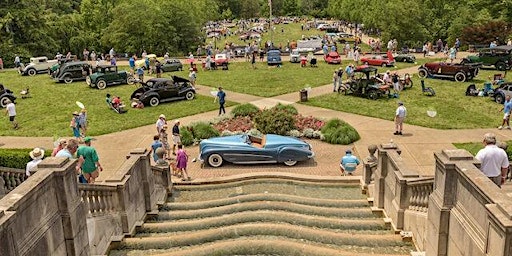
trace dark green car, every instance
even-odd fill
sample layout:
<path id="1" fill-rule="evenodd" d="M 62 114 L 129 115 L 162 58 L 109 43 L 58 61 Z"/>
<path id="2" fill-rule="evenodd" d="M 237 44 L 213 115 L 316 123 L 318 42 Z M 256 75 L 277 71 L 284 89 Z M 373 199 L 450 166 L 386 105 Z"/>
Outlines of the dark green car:
<path id="1" fill-rule="evenodd" d="M 92 88 L 104 89 L 108 86 L 112 85 L 125 84 L 132 84 L 135 82 L 135 78 L 131 75 L 124 71 L 118 71 L 117 66 L 97 66 L 94 73 L 86 77 L 86 83 Z"/>
<path id="2" fill-rule="evenodd" d="M 504 46 L 499 46 L 492 48 L 487 48 L 481 49 L 478 55 L 472 55 L 467 57 L 468 61 L 472 63 L 481 63 L 485 67 L 493 67 L 501 71 L 509 70 L 512 66 L 512 46 L 502 45 Z"/>

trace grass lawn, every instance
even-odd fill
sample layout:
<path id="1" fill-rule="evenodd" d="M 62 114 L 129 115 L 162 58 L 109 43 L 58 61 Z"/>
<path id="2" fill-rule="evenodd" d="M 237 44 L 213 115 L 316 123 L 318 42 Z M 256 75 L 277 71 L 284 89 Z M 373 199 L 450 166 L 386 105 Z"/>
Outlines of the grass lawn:
<path id="1" fill-rule="evenodd" d="M 13 130 L 2 110 L 2 120 L 0 124 L 0 136 L 52 136 L 59 137 L 64 136 L 69 137 L 73 135 L 69 125 L 73 111 L 80 111 L 75 101 L 83 102 L 88 111 L 89 135 L 100 135 L 137 127 L 154 123 L 160 114 L 165 114 L 169 120 L 213 110 L 218 108 L 218 104 L 213 102 L 213 97 L 208 97 L 196 95 L 196 99 L 189 101 L 182 101 L 162 104 L 156 107 L 147 107 L 143 109 L 133 109 L 127 106 L 128 112 L 124 114 L 118 114 L 108 108 L 105 102 L 106 93 L 120 96 L 124 103 L 129 105 L 129 99 L 132 92 L 136 89 L 136 85 L 124 85 L 108 87 L 104 90 L 93 89 L 88 87 L 85 82 L 77 82 L 70 84 L 56 83 L 46 74 L 37 75 L 33 77 L 23 77 L 13 70 L 0 72 L 0 82 L 13 91 L 18 98 L 16 102 L 17 118 L 21 128 L 17 130 Z M 19 92 L 29 86 L 32 97 L 27 99 L 21 99 Z M 226 105 L 235 105 L 231 101 Z"/>
<path id="2" fill-rule="evenodd" d="M 476 155 L 480 149 L 484 148 L 484 146 L 482 142 L 469 142 L 467 143 L 456 143 L 452 144 L 457 148 L 460 149 L 464 149 L 471 153 L 472 155 Z"/>
<path id="3" fill-rule="evenodd" d="M 341 94 L 334 93 L 313 98 L 304 104 L 384 119 L 389 120 L 393 120 L 396 107 L 396 102 L 399 100 L 404 102 L 408 112 L 405 123 L 426 127 L 446 129 L 485 128 L 494 127 L 501 123 L 502 115 L 499 111 L 502 106 L 494 102 L 489 97 L 471 97 L 465 96 L 465 90 L 469 84 L 474 83 L 479 87 L 483 87 L 484 79 L 488 76 L 498 72 L 491 70 L 484 70 L 479 73 L 478 78 L 469 82 L 461 83 L 448 80 L 432 79 L 425 80 L 426 85 L 434 88 L 436 92 L 436 97 L 429 97 L 422 94 L 421 89 L 420 82 L 417 76 L 413 78 L 414 84 L 413 88 L 402 92 L 399 99 L 393 99 L 383 98 L 376 100 L 371 100 L 364 98 Z M 438 115 L 432 118 L 426 114 L 427 110 L 436 110 Z"/>
<path id="4" fill-rule="evenodd" d="M 219 70 L 207 72 L 200 71 L 197 75 L 197 82 L 202 85 L 214 87 L 221 86 L 227 90 L 264 97 L 270 97 L 293 92 L 296 92 L 305 87 L 315 87 L 331 83 L 332 79 L 332 72 L 341 66 L 337 65 L 327 65 L 320 55 L 316 57 L 319 59 L 317 68 L 307 67 L 301 69 L 300 64 L 284 61 L 281 69 L 274 66 L 269 66 L 264 62 L 257 62 L 257 68 L 254 70 L 249 62 L 238 62 L 230 64 L 229 70 Z M 183 76 L 188 77 L 188 71 L 184 71 L 175 73 Z"/>

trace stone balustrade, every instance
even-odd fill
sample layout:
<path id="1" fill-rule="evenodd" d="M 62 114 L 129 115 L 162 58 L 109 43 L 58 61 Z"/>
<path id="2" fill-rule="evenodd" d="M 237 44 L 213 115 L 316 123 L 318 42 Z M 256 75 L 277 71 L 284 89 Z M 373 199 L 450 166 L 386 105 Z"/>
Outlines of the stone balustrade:
<path id="1" fill-rule="evenodd" d="M 433 190 L 434 179 L 432 176 L 427 178 L 419 179 L 417 180 L 407 181 L 407 186 L 410 192 L 409 201 L 409 205 L 408 209 L 410 210 L 422 212 L 427 212 L 428 208 L 428 201 L 429 197 Z"/>
<path id="2" fill-rule="evenodd" d="M 0 198 L 4 195 L 11 191 L 18 186 L 24 181 L 28 178 L 25 173 L 25 170 L 17 169 L 12 168 L 0 167 Z"/>
<path id="3" fill-rule="evenodd" d="M 102 214 L 108 214 L 119 210 L 118 193 L 117 186 L 102 185 L 90 184 L 79 184 L 78 187 L 83 202 L 88 212 L 88 217 L 93 217 L 98 216 Z"/>

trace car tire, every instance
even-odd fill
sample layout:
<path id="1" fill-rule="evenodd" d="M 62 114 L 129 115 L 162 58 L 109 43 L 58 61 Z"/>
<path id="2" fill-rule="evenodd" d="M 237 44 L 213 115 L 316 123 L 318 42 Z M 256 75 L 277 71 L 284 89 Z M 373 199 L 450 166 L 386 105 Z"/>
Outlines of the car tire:
<path id="1" fill-rule="evenodd" d="M 495 95 L 495 102 L 501 104 L 505 103 L 504 102 L 504 98 L 505 98 L 503 94 L 501 93 L 499 93 Z"/>
<path id="2" fill-rule="evenodd" d="M 223 163 L 223 159 L 221 155 L 215 153 L 210 155 L 209 154 L 207 161 L 208 159 L 208 164 L 212 167 L 216 168 L 221 166 Z"/>
<path id="3" fill-rule="evenodd" d="M 382 63 L 381 65 L 382 67 L 386 67 L 388 65 L 386 63 Z"/>
<path id="4" fill-rule="evenodd" d="M 155 107 L 159 105 L 160 103 L 160 101 L 158 97 L 154 96 L 150 98 L 149 103 L 150 106 Z"/>
<path id="5" fill-rule="evenodd" d="M 183 69 L 184 68 L 180 67 L 179 66 L 178 71 L 183 71 Z"/>
<path id="6" fill-rule="evenodd" d="M 132 76 L 128 76 L 127 81 L 128 84 L 133 85 L 135 82 L 135 78 Z"/>
<path id="7" fill-rule="evenodd" d="M 427 70 L 422 68 L 423 69 L 419 69 L 418 74 L 419 77 L 422 78 L 426 78 L 428 76 L 428 72 Z"/>
<path id="8" fill-rule="evenodd" d="M 292 160 L 288 160 L 283 162 L 286 166 L 291 166 L 289 167 L 296 165 L 297 163 L 297 161 Z"/>
<path id="9" fill-rule="evenodd" d="M 195 95 L 192 91 L 188 91 L 185 96 L 186 100 L 190 100 L 194 99 Z"/>
<path id="10" fill-rule="evenodd" d="M 10 97 L 5 96 L 1 98 L 0 99 L 0 107 L 2 108 L 6 108 L 7 104 L 6 101 L 11 99 L 8 98 Z"/>
<path id="11" fill-rule="evenodd" d="M 29 69 L 27 72 L 28 75 L 31 76 L 35 76 L 37 73 L 38 72 L 34 69 Z"/>
<path id="12" fill-rule="evenodd" d="M 500 71 L 505 71 L 507 69 L 506 64 L 502 62 L 499 62 L 495 64 L 496 69 Z"/>
<path id="13" fill-rule="evenodd" d="M 454 77 L 455 81 L 460 82 L 465 82 L 466 80 L 466 76 L 463 72 L 459 72 L 457 73 L 456 73 Z"/>
<path id="14" fill-rule="evenodd" d="M 73 79 L 68 75 L 66 75 L 63 79 L 63 81 L 67 84 L 69 84 L 73 82 Z"/>
<path id="15" fill-rule="evenodd" d="M 379 94 L 374 90 L 370 91 L 368 93 L 368 98 L 373 100 L 377 100 L 379 98 Z"/>
<path id="16" fill-rule="evenodd" d="M 369 65 L 368 62 L 364 62 L 363 64 L 365 65 Z"/>
<path id="17" fill-rule="evenodd" d="M 96 87 L 101 90 L 102 90 L 106 88 L 107 87 L 107 83 L 103 80 L 99 80 L 98 82 L 97 80 Z"/>

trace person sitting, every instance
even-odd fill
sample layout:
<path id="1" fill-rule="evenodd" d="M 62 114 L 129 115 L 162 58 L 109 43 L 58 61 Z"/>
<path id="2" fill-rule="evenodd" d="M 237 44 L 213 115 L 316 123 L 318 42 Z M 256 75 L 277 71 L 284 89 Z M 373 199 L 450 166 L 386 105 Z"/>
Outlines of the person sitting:
<path id="1" fill-rule="evenodd" d="M 111 95 L 107 93 L 106 95 L 106 99 L 105 99 L 108 106 L 111 107 L 112 107 L 112 100 Z"/>
<path id="2" fill-rule="evenodd" d="M 112 107 L 119 110 L 123 105 L 119 96 L 114 96 L 112 100 Z"/>
<path id="3" fill-rule="evenodd" d="M 140 109 L 144 108 L 144 105 L 140 100 L 136 99 L 132 99 L 132 103 L 131 104 L 132 108 L 136 108 Z"/>

